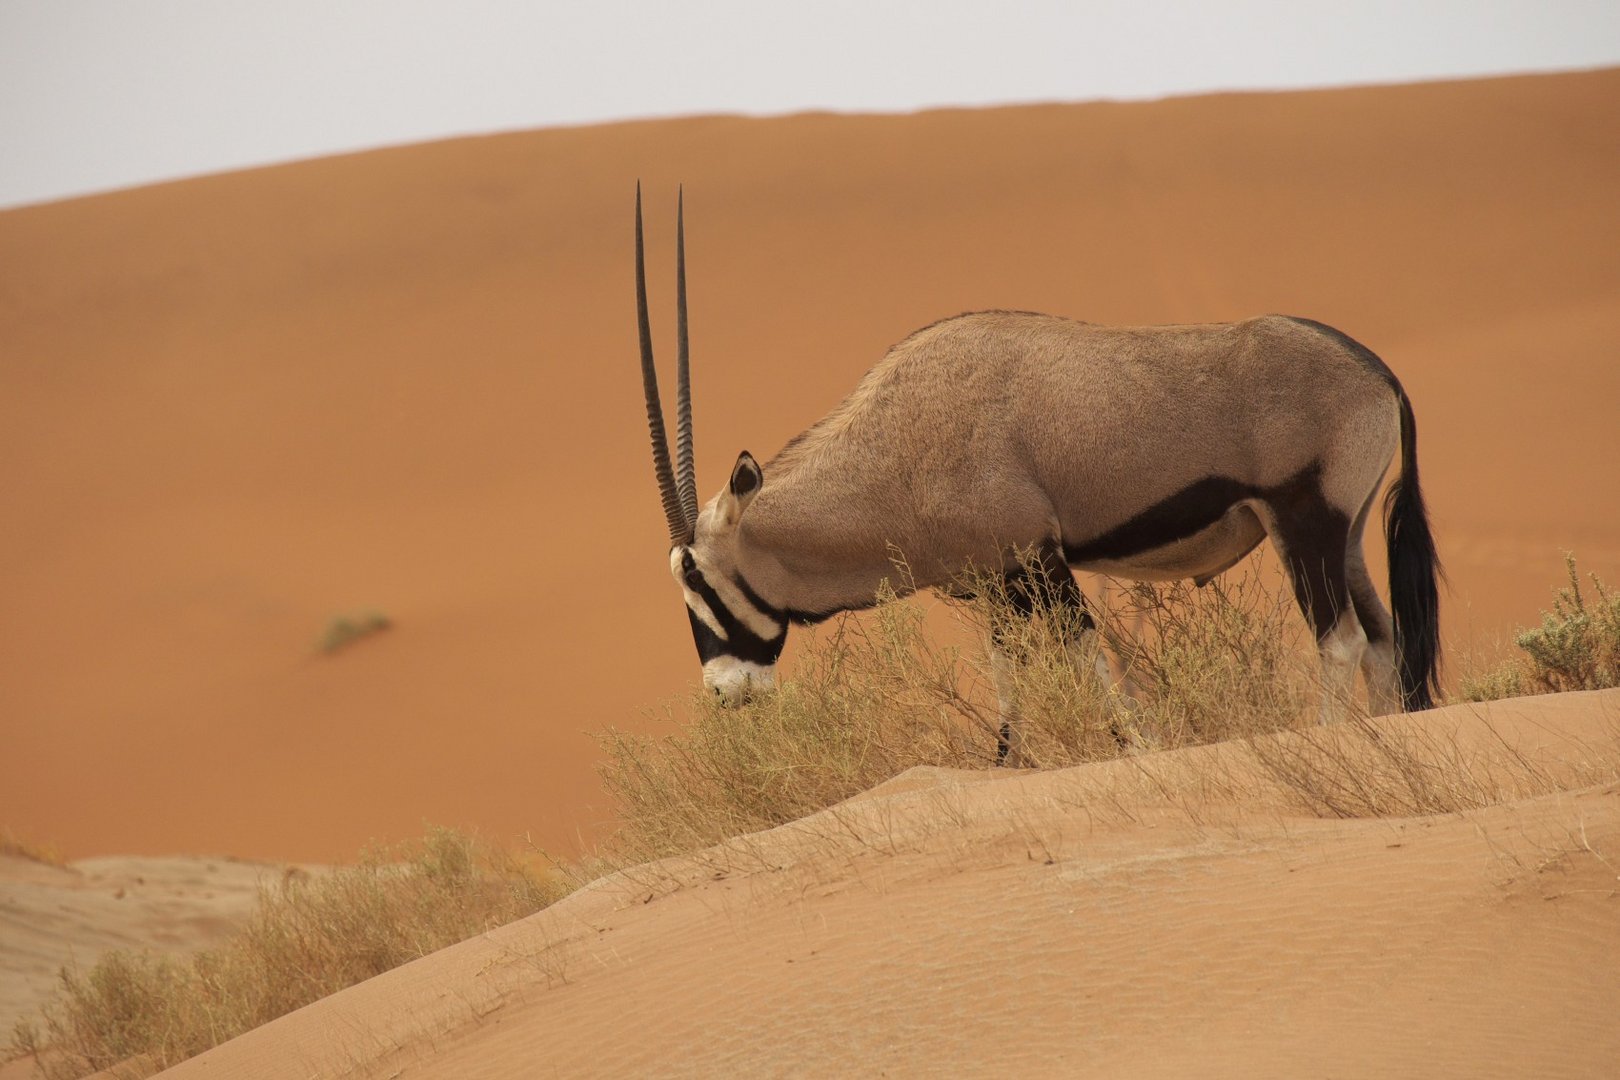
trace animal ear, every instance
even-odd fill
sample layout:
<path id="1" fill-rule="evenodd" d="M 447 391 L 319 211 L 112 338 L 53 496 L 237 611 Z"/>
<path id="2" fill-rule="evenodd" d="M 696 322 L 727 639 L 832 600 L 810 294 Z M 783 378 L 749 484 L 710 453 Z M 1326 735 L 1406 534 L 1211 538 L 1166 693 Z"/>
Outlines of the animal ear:
<path id="1" fill-rule="evenodd" d="M 727 489 L 720 501 L 721 520 L 728 525 L 734 525 L 749 504 L 763 486 L 763 474 L 759 465 L 747 451 L 743 451 L 739 456 L 732 472 Z"/>
<path id="2" fill-rule="evenodd" d="M 757 463 L 747 451 L 742 451 L 735 465 L 729 483 L 729 490 L 731 495 L 745 502 L 751 499 L 763 484 L 762 471 Z"/>

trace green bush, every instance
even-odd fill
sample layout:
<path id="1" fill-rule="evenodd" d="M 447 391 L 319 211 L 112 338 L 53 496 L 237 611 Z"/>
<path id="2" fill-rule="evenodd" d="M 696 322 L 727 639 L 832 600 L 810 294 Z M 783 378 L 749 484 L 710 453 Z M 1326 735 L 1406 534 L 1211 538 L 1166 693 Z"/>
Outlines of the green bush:
<path id="1" fill-rule="evenodd" d="M 1596 574 L 1588 574 L 1596 599 L 1590 603 L 1583 592 L 1574 554 L 1566 554 L 1567 585 L 1556 592 L 1551 612 L 1544 612 L 1540 627 L 1520 630 L 1513 641 L 1524 653 L 1489 671 L 1463 679 L 1459 694 L 1463 700 L 1477 701 L 1532 694 L 1620 687 L 1620 595 L 1611 595 Z"/>

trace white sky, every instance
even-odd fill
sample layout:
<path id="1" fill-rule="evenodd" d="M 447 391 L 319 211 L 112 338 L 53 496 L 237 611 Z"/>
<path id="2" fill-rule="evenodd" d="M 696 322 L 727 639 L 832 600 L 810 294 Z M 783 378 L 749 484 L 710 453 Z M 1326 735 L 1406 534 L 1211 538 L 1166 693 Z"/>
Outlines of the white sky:
<path id="1" fill-rule="evenodd" d="M 1224 89 L 1322 86 L 1620 64 L 1620 0 L 1180 0 L 853 2 L 849 0 L 528 0 L 0 0 L 0 208 L 181 176 L 458 134 L 702 112 L 778 113 L 810 109 L 892 111 L 939 105 L 1150 97 Z"/>

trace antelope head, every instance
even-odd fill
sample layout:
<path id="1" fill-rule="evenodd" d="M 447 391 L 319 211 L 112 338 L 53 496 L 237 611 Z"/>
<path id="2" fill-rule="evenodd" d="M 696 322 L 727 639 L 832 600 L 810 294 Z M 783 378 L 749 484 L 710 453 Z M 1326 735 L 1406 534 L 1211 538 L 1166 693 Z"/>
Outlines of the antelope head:
<path id="1" fill-rule="evenodd" d="M 677 353 L 676 454 L 671 463 L 656 375 L 646 294 L 641 196 L 638 183 L 636 205 L 636 285 L 641 364 L 654 467 L 670 537 L 669 569 L 683 593 L 700 662 L 704 686 L 729 703 L 739 702 L 755 690 L 769 689 L 774 684 L 774 669 L 785 642 L 788 617 L 759 598 L 740 571 L 741 526 L 744 513 L 764 485 L 762 470 L 746 450 L 739 455 L 727 485 L 700 510 L 696 497 L 690 391 L 688 326 L 685 277 L 683 197 L 677 207 Z"/>

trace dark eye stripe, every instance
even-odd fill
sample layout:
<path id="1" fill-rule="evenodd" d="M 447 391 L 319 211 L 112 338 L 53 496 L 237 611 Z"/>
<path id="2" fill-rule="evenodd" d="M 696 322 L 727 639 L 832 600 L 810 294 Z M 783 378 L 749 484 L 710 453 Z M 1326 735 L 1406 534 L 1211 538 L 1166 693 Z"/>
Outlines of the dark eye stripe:
<path id="1" fill-rule="evenodd" d="M 787 620 L 782 613 L 764 603 L 756 603 L 757 594 L 745 585 L 737 583 L 744 596 L 780 628 L 772 638 L 762 638 L 734 615 L 726 606 L 698 569 L 690 551 L 684 551 L 682 558 L 683 576 L 692 592 L 702 599 L 727 636 L 723 641 L 693 614 L 694 632 L 697 636 L 700 658 L 706 661 L 718 655 L 726 655 L 768 666 L 776 662 L 785 644 Z"/>

